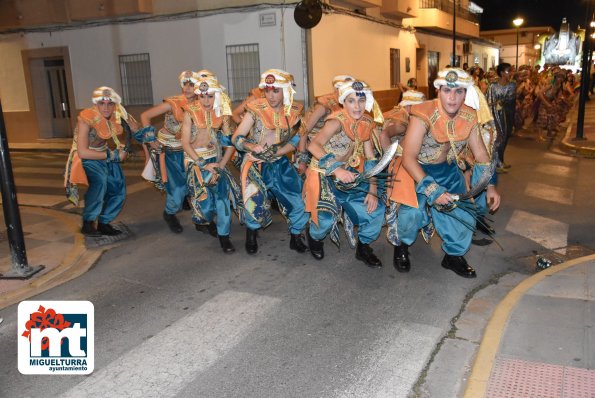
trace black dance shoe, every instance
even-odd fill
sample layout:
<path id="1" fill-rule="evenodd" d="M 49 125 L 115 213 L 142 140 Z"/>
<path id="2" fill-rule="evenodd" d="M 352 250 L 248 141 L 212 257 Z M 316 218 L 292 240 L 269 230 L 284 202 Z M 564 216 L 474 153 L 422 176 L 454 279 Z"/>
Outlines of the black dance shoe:
<path id="1" fill-rule="evenodd" d="M 368 244 L 364 244 L 358 241 L 356 249 L 356 258 L 364 262 L 369 267 L 373 268 L 377 268 L 382 267 L 382 263 L 376 256 L 373 252 L 372 248 Z"/>
<path id="2" fill-rule="evenodd" d="M 222 249 L 224 253 L 229 254 L 235 252 L 235 248 L 231 242 L 228 235 L 221 236 L 220 234 L 219 238 L 220 244 Z"/>
<path id="3" fill-rule="evenodd" d="M 81 233 L 86 236 L 93 237 L 98 237 L 103 235 L 97 230 L 95 226 L 94 221 L 83 221 L 83 224 L 81 228 Z"/>
<path id="4" fill-rule="evenodd" d="M 473 267 L 471 267 L 463 256 L 456 256 L 445 254 L 441 264 L 443 268 L 449 269 L 455 272 L 456 274 L 465 278 L 476 278 L 476 273 Z"/>
<path id="5" fill-rule="evenodd" d="M 246 230 L 246 237 L 245 248 L 247 253 L 250 254 L 254 254 L 256 253 L 258 249 L 257 236 L 257 230 L 252 230 L 248 228 Z"/>
<path id="6" fill-rule="evenodd" d="M 169 214 L 164 211 L 163 216 L 163 217 L 171 231 L 178 234 L 183 232 L 183 228 L 175 214 Z"/>
<path id="7" fill-rule="evenodd" d="M 399 245 L 394 247 L 393 264 L 395 268 L 398 272 L 404 273 L 410 271 L 410 263 L 408 249 L 408 245 L 402 243 Z"/>
<path id="8" fill-rule="evenodd" d="M 103 235 L 110 236 L 114 236 L 119 235 L 123 232 L 113 227 L 108 223 L 98 223 L 98 225 L 97 230 Z"/>
<path id="9" fill-rule="evenodd" d="M 308 248 L 305 243 L 304 243 L 302 234 L 291 234 L 290 243 L 290 249 L 293 250 L 297 251 L 299 253 L 304 253 L 307 249 Z"/>

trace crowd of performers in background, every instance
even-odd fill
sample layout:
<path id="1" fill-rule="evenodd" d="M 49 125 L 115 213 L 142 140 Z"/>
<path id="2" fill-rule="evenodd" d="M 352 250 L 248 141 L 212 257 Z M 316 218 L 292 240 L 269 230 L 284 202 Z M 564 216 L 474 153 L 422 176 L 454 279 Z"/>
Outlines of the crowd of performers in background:
<path id="1" fill-rule="evenodd" d="M 537 131 L 539 139 L 546 140 L 553 138 L 559 130 L 562 123 L 566 121 L 567 115 L 578 97 L 580 86 L 580 75 L 575 74 L 569 69 L 564 69 L 555 65 L 546 64 L 542 67 L 538 66 L 522 65 L 517 70 L 509 64 L 504 63 L 485 72 L 479 66 L 472 66 L 468 71 L 487 98 L 500 133 L 499 138 L 503 144 L 499 146 L 499 162 L 497 171 L 501 173 L 506 172 L 510 165 L 504 162 L 504 153 L 509 137 L 516 132 L 520 133 L 524 130 Z M 466 63 L 463 69 L 468 69 Z"/>
<path id="2" fill-rule="evenodd" d="M 379 237 L 385 225 L 387 240 L 394 246 L 393 265 L 400 272 L 410 271 L 409 248 L 420 235 L 427 241 L 436 233 L 442 238 L 442 266 L 466 278 L 476 277 L 475 269 L 463 257 L 470 249 L 476 228 L 491 232 L 483 217 L 500 206 L 496 173 L 499 146 L 508 138 L 501 137 L 499 116 L 491 111 L 500 94 L 487 89 L 487 99 L 475 75 L 458 68 L 445 68 L 433 83 L 438 98 L 427 101 L 412 78 L 407 84 L 401 100 L 392 110 L 382 113 L 369 84 L 355 77 L 339 74 L 329 85 L 332 91 L 318 98 L 306 112 L 295 99 L 293 75 L 282 70 L 270 69 L 262 73 L 260 83 L 245 101 L 232 112 L 230 99 L 214 74 L 207 70 L 182 72 L 179 77 L 181 93 L 142 113 L 138 123 L 122 106 L 120 96 L 110 87 L 99 87 L 92 94 L 93 105 L 80 113 L 65 174 L 67 197 L 78 204 L 78 184 L 87 185 L 81 233 L 92 237 L 117 235 L 123 232 L 110 224 L 120 212 L 126 196 L 126 187 L 121 165 L 130 152 L 131 137 L 142 144 L 147 160 L 143 176 L 165 193 L 163 217 L 169 229 L 176 234 L 184 230 L 177 216 L 185 208 L 192 211 L 192 220 L 197 230 L 218 238 L 224 254 L 236 252 L 230 238 L 232 213 L 245 228 L 245 249 L 248 254 L 258 253 L 259 232 L 274 222 L 271 212 L 272 201 L 286 221 L 290 237 L 289 248 L 299 253 L 310 252 L 318 261 L 325 257 L 324 240 L 340 245 L 342 230 L 357 259 L 373 268 L 383 266 L 371 246 Z M 163 128 L 157 129 L 150 123 L 161 114 L 164 118 Z M 510 73 L 510 66 L 498 71 L 501 77 Z M 498 113 L 504 106 L 503 101 L 494 108 Z"/>

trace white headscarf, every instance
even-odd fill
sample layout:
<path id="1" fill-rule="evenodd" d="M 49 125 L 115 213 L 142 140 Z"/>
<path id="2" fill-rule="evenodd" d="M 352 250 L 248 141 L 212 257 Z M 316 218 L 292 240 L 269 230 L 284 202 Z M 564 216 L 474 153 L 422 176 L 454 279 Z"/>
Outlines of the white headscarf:
<path id="1" fill-rule="evenodd" d="M 188 81 L 192 82 L 195 86 L 197 84 L 198 80 L 198 76 L 195 72 L 191 71 L 187 70 L 189 71 L 184 71 L 180 73 L 179 78 L 180 85 L 183 89 L 185 83 Z"/>
<path id="2" fill-rule="evenodd" d="M 339 93 L 339 102 L 342 106 L 345 100 L 349 95 L 354 93 L 358 96 L 364 96 L 366 101 L 365 104 L 365 110 L 369 112 L 373 112 L 375 122 L 382 124 L 384 120 L 382 113 L 378 104 L 375 100 L 371 89 L 364 81 L 351 80 L 353 81 L 346 81 L 338 87 Z"/>
<path id="3" fill-rule="evenodd" d="M 415 105 L 424 102 L 426 99 L 424 93 L 418 91 L 412 90 L 408 90 L 403 93 L 403 96 L 401 101 L 400 101 L 398 105 L 402 107 L 410 105 Z"/>
<path id="4" fill-rule="evenodd" d="M 289 116 L 295 92 L 293 88 L 293 82 L 294 80 L 293 75 L 285 71 L 278 69 L 270 69 L 262 73 L 259 88 L 261 89 L 272 88 L 274 87 L 283 89 L 283 100 L 285 115 Z"/>
<path id="5" fill-rule="evenodd" d="M 119 94 L 115 92 L 112 88 L 106 86 L 102 86 L 97 88 L 93 91 L 92 99 L 92 103 L 96 105 L 97 104 L 102 101 L 112 102 L 116 104 L 116 119 L 117 123 L 120 123 L 120 118 L 124 118 L 124 120 L 128 120 L 128 114 L 124 107 L 121 104 L 122 100 Z"/>
<path id="6" fill-rule="evenodd" d="M 340 85 L 348 81 L 355 81 L 355 78 L 349 75 L 338 75 L 333 78 L 332 83 L 334 88 L 339 88 Z"/>
<path id="7" fill-rule="evenodd" d="M 212 74 L 208 77 L 200 78 L 195 86 L 194 94 L 201 95 L 214 94 L 215 98 L 213 108 L 217 117 L 224 115 L 231 115 L 231 104 L 228 96 L 224 93 L 225 89 Z"/>
<path id="8" fill-rule="evenodd" d="M 461 87 L 466 89 L 465 105 L 466 105 L 478 111 L 480 104 L 480 100 L 478 95 L 476 89 L 468 89 L 474 86 L 474 80 L 467 72 L 459 68 L 447 68 L 438 72 L 438 76 L 434 81 L 434 87 L 438 89 L 442 86 L 446 85 L 447 87 L 454 88 Z"/>

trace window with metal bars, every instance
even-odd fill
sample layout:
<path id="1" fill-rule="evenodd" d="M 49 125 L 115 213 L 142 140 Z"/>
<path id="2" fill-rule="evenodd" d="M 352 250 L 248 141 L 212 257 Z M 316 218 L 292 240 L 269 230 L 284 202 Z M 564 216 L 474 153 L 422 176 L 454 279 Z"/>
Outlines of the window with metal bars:
<path id="1" fill-rule="evenodd" d="M 241 101 L 249 95 L 251 89 L 259 85 L 260 79 L 259 46 L 256 42 L 252 44 L 232 45 L 226 46 L 227 72 L 229 87 L 229 96 L 232 101 Z"/>
<path id="2" fill-rule="evenodd" d="M 122 91 L 122 100 L 124 105 L 152 105 L 153 101 L 152 86 L 150 66 L 150 59 L 148 53 L 143 53 L 139 54 L 120 55 L 119 60 Z"/>

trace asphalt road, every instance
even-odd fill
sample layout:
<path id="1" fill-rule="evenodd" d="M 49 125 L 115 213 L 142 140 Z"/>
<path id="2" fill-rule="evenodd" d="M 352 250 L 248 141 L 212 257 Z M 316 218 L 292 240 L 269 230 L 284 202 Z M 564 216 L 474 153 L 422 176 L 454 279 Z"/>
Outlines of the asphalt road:
<path id="1" fill-rule="evenodd" d="M 130 195 L 120 218 L 133 232 L 133 237 L 107 252 L 87 274 L 35 298 L 47 300 L 90 300 L 95 306 L 95 372 L 89 376 L 23 376 L 17 371 L 16 306 L 0 311 L 4 321 L 0 326 L 0 397 L 33 397 L 41 394 L 78 397 L 120 396 L 235 397 L 398 397 L 417 396 L 450 397 L 459 395 L 485 322 L 468 322 L 466 331 L 456 322 L 469 314 L 468 302 L 480 296 L 498 297 L 524 277 L 534 272 L 536 253 L 556 261 L 592 252 L 595 247 L 591 193 L 595 191 L 595 161 L 570 157 L 546 150 L 548 144 L 512 137 L 506 159 L 513 166 L 508 173 L 500 175 L 499 190 L 504 198 L 501 210 L 492 217 L 500 245 L 474 246 L 466 257 L 477 269 L 478 279 L 466 280 L 440 267 L 442 255 L 438 236 L 428 245 L 420 238 L 411 249 L 412 271 L 401 275 L 392 268 L 392 248 L 385 240 L 385 230 L 373 247 L 384 263 L 383 269 L 370 269 L 356 259 L 344 239 L 340 250 L 326 242 L 326 257 L 321 262 L 289 250 L 289 237 L 283 217 L 276 215 L 272 226 L 260 233 L 258 255 L 248 256 L 243 249 L 244 231 L 235 218 L 231 238 L 237 249 L 235 254 L 223 255 L 216 239 L 193 230 L 189 211 L 179 214 L 185 229 L 179 236 L 171 233 L 162 219 L 164 197 L 152 188 L 142 189 Z M 12 163 L 27 162 L 26 154 L 14 154 Z M 31 194 L 44 193 L 43 186 L 30 188 Z M 33 177 L 17 173 L 17 180 Z M 55 208 L 74 211 L 60 203 Z"/>

